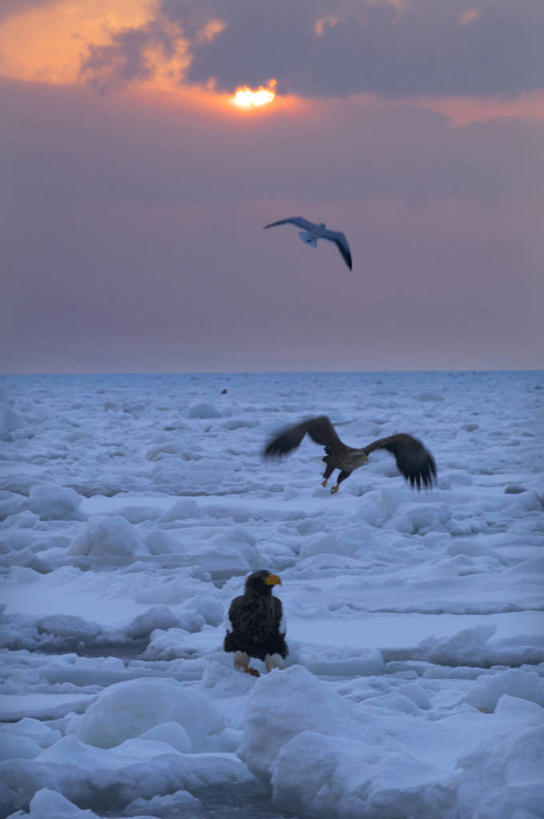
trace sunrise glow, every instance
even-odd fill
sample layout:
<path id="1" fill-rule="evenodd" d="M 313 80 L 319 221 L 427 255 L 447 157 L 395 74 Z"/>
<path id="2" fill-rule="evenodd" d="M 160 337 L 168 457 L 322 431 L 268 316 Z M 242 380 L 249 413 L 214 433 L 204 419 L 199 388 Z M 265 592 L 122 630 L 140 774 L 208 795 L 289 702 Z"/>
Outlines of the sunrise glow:
<path id="1" fill-rule="evenodd" d="M 78 83 L 82 58 L 90 45 L 99 46 L 107 45 L 115 34 L 126 29 L 136 29 L 148 23 L 156 0 L 80 0 L 76 3 L 69 3 L 64 0 L 57 0 L 42 6 L 24 3 L 22 12 L 12 14 L 0 21 L 0 75 L 14 79 L 55 85 Z"/>
<path id="2" fill-rule="evenodd" d="M 256 89 L 252 89 L 247 86 L 239 87 L 231 99 L 233 105 L 242 110 L 251 110 L 265 106 L 273 102 L 276 96 L 276 87 L 277 83 L 275 79 L 270 79 L 266 86 L 261 86 Z"/>

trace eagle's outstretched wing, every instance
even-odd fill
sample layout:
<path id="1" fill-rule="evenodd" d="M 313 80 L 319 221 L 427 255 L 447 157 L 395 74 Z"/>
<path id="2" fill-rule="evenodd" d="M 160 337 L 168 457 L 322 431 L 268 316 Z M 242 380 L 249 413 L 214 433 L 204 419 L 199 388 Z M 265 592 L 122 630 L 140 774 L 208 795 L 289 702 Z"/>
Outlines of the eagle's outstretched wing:
<path id="1" fill-rule="evenodd" d="M 349 269 L 352 270 L 352 260 L 350 248 L 346 237 L 344 233 L 339 231 L 329 231 L 328 229 L 322 238 L 329 240 L 335 243 Z"/>
<path id="2" fill-rule="evenodd" d="M 309 231 L 316 226 L 308 220 L 307 220 L 302 217 L 292 217 L 276 221 L 272 223 L 265 225 L 263 229 L 266 229 L 271 227 L 289 223 L 291 223 L 305 230 Z"/>
<path id="3" fill-rule="evenodd" d="M 270 456 L 286 454 L 295 448 L 299 446 L 306 433 L 317 443 L 326 447 L 337 446 L 342 444 L 330 420 L 327 416 L 320 416 L 315 418 L 305 420 L 297 425 L 284 430 L 278 435 L 269 441 L 264 451 L 265 455 Z"/>
<path id="4" fill-rule="evenodd" d="M 422 484 L 426 487 L 431 487 L 436 477 L 436 465 L 432 455 L 419 440 L 410 435 L 402 433 L 377 440 L 363 448 L 368 455 L 376 449 L 385 449 L 394 455 L 399 470 L 410 483 L 413 488 L 415 484 L 419 490 Z"/>

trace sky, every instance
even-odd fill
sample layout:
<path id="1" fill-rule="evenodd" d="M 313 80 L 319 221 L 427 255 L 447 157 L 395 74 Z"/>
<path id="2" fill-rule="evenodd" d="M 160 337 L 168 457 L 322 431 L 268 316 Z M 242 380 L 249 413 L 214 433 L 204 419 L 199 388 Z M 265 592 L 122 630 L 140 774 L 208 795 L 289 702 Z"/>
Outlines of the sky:
<path id="1" fill-rule="evenodd" d="M 544 223 L 544 2 L 538 0 L 234 0 L 0 0 L 0 218 L 1 264 L 0 343 L 2 372 L 113 372 L 536 369 L 543 367 Z M 297 215 L 345 232 L 354 258 L 350 273 L 333 243 L 304 246 L 291 224 L 263 231 L 265 223 Z"/>

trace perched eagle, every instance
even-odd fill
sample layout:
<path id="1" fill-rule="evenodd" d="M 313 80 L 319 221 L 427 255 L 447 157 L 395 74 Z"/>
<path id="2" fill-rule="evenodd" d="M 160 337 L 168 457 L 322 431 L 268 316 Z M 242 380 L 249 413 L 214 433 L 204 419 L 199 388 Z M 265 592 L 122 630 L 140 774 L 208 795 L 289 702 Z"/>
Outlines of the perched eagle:
<path id="1" fill-rule="evenodd" d="M 279 220 L 264 226 L 264 229 L 289 223 L 302 228 L 299 232 L 300 239 L 306 244 L 313 247 L 317 247 L 317 239 L 324 239 L 332 242 L 336 245 L 346 264 L 351 271 L 352 267 L 352 259 L 351 252 L 348 241 L 344 233 L 340 231 L 335 231 L 328 229 L 325 223 L 314 223 L 302 217 L 292 217 Z"/>
<path id="2" fill-rule="evenodd" d="M 351 472 L 360 467 L 368 461 L 368 455 L 376 449 L 385 449 L 395 456 L 396 462 L 400 471 L 413 487 L 420 489 L 422 484 L 426 487 L 432 486 L 436 476 L 436 465 L 433 457 L 420 441 L 410 435 L 402 433 L 377 440 L 362 448 L 355 448 L 345 445 L 338 436 L 328 416 L 319 416 L 305 421 L 284 430 L 269 442 L 264 451 L 265 456 L 278 456 L 289 452 L 299 446 L 306 433 L 317 443 L 324 446 L 326 454 L 322 459 L 326 464 L 322 483 L 324 487 L 335 468 L 340 470 L 336 485 L 330 489 L 333 494 L 338 492 L 340 483 L 350 476 Z"/>
<path id="3" fill-rule="evenodd" d="M 260 676 L 257 670 L 248 666 L 251 656 L 264 661 L 267 671 L 282 664 L 280 658 L 286 658 L 288 651 L 285 636 L 286 629 L 280 600 L 272 595 L 273 586 L 281 583 L 280 577 L 265 570 L 259 570 L 248 576 L 245 583 L 245 593 L 232 601 L 229 609 L 227 630 L 224 642 L 224 651 L 234 652 L 234 666 L 254 676 Z"/>

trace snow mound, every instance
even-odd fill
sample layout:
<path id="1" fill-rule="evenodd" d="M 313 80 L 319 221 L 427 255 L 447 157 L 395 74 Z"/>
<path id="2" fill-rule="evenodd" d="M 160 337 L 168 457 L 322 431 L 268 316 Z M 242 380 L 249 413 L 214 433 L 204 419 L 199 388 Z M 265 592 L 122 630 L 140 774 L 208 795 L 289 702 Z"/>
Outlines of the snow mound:
<path id="1" fill-rule="evenodd" d="M 363 496 L 358 507 L 358 516 L 363 519 L 366 523 L 376 527 L 382 527 L 384 523 L 392 517 L 400 505 L 406 500 L 406 497 L 403 486 L 391 489 L 370 491 Z"/>
<path id="2" fill-rule="evenodd" d="M 84 515 L 79 511 L 83 498 L 73 489 L 52 484 L 45 484 L 32 487 L 29 494 L 28 508 L 43 520 L 84 520 Z"/>
<path id="3" fill-rule="evenodd" d="M 9 439 L 10 433 L 22 427 L 26 426 L 26 421 L 21 415 L 9 407 L 4 406 L 0 410 L 0 438 Z"/>
<path id="4" fill-rule="evenodd" d="M 147 637 L 156 629 L 165 630 L 179 625 L 179 620 L 166 605 L 157 605 L 152 607 L 145 612 L 135 617 L 125 629 L 125 633 L 129 639 Z"/>
<path id="5" fill-rule="evenodd" d="M 358 819 L 362 817 L 414 817 L 431 819 L 444 815 L 454 807 L 456 794 L 454 785 L 443 772 L 413 758 L 405 748 L 385 754 L 377 749 L 374 743 L 360 742 L 306 731 L 297 735 L 281 749 L 272 776 L 274 802 L 287 810 L 298 810 L 313 817 L 327 819 Z"/>
<path id="6" fill-rule="evenodd" d="M 544 803 L 544 782 L 541 774 L 544 769 L 544 726 L 526 728 L 523 732 L 508 733 L 498 736 L 493 743 L 483 742 L 459 760 L 459 767 L 463 772 L 459 788 L 459 816 L 475 816 L 479 819 L 511 819 L 515 817 L 522 819 L 536 819 L 541 816 Z M 488 786 L 482 790 L 482 783 Z"/>
<path id="7" fill-rule="evenodd" d="M 193 597 L 190 602 L 192 610 L 199 614 L 204 618 L 205 622 L 213 626 L 218 626 L 224 621 L 224 606 L 221 600 L 209 594 L 204 594 Z"/>
<path id="8" fill-rule="evenodd" d="M 431 637 L 419 643 L 419 657 L 427 661 L 443 665 L 477 665 L 481 660 L 484 647 L 496 631 L 496 627 L 493 623 L 464 629 L 450 637 L 440 638 Z"/>
<path id="9" fill-rule="evenodd" d="M 427 505 L 421 503 L 409 502 L 411 503 L 402 504 L 389 522 L 388 527 L 407 534 L 418 534 L 423 535 L 433 532 L 440 532 L 446 530 L 447 524 L 451 517 L 451 512 L 446 504 Z"/>
<path id="10" fill-rule="evenodd" d="M 48 615 L 38 620 L 37 624 L 40 632 L 48 637 L 59 638 L 59 642 L 64 641 L 73 645 L 77 645 L 82 643 L 89 644 L 101 633 L 101 627 L 95 623 L 74 615 L 56 614 L 54 615 Z"/>
<path id="11" fill-rule="evenodd" d="M 490 623 L 464 629 L 451 636 L 440 638 L 433 636 L 421 641 L 415 649 L 400 649 L 396 652 L 397 658 L 410 658 L 452 667 L 462 665 L 480 667 L 495 665 L 518 665 L 524 663 L 538 663 L 544 661 L 544 641 L 540 635 L 521 635 L 499 639 L 491 640 L 496 631 L 497 625 Z M 390 659 L 388 651 L 384 652 L 386 660 Z"/>
<path id="12" fill-rule="evenodd" d="M 226 783 L 247 782 L 251 777 L 246 767 L 233 754 L 219 753 L 183 754 L 164 742 L 146 739 L 130 739 L 115 748 L 104 749 L 85 744 L 74 736 L 67 736 L 39 754 L 34 760 L 11 760 L 0 764 L 0 775 L 5 784 L 0 796 L 0 811 L 25 806 L 37 790 L 44 788 L 63 793 L 68 800 L 99 812 L 117 810 L 139 798 L 150 799 L 158 795 L 172 793 L 182 788 L 196 788 L 206 785 L 220 785 Z M 58 814 L 49 812 L 48 819 L 56 818 Z"/>
<path id="13" fill-rule="evenodd" d="M 4 520 L 8 516 L 14 515 L 24 510 L 26 505 L 26 498 L 20 494 L 5 490 L 0 490 L 0 520 Z"/>
<path id="14" fill-rule="evenodd" d="M 18 813 L 12 815 L 11 819 L 27 817 L 30 819 L 54 819 L 100 819 L 99 815 L 88 809 L 82 810 L 59 793 L 48 788 L 43 788 L 34 795 L 29 806 L 30 812 L 27 814 Z"/>
<path id="15" fill-rule="evenodd" d="M 183 753 L 191 753 L 192 744 L 185 728 L 178 722 L 169 721 L 154 726 L 143 734 L 141 738 L 163 742 L 170 745 L 175 749 Z"/>
<path id="16" fill-rule="evenodd" d="M 82 716 L 75 716 L 70 720 L 67 732 L 75 735 L 85 743 L 101 748 L 112 748 L 131 738 L 138 737 L 158 725 L 169 722 L 179 723 L 187 733 L 193 752 L 205 749 L 209 735 L 223 730 L 225 723 L 222 715 L 209 699 L 179 684 L 155 679 L 140 679 L 117 683 L 106 688 Z"/>
<path id="17" fill-rule="evenodd" d="M 96 695 L 87 693 L 33 693 L 31 697 L 25 694 L 7 693 L 2 695 L 0 703 L 0 720 L 23 720 L 27 718 L 41 720 L 53 720 L 62 718 L 75 711 L 81 711 L 88 706 L 90 702 L 94 700 Z M 41 747 L 43 742 L 39 742 Z"/>
<path id="18" fill-rule="evenodd" d="M 188 656 L 187 638 L 189 633 L 199 632 L 204 624 L 203 618 L 197 615 L 192 615 L 188 612 L 186 618 L 180 618 L 182 625 L 178 628 L 170 628 L 166 631 L 157 630 L 152 633 L 151 638 L 144 654 L 146 660 L 170 660 Z"/>
<path id="19" fill-rule="evenodd" d="M 7 748 L 9 744 L 20 752 L 13 756 L 27 756 L 31 758 L 37 755 L 42 749 L 51 745 L 60 738 L 60 732 L 51 728 L 39 720 L 27 717 L 15 723 L 5 723 L 0 728 L 1 743 L 3 747 L 1 753 L 2 758 L 8 758 Z M 33 753 L 29 753 L 32 749 Z"/>
<path id="20" fill-rule="evenodd" d="M 180 541 L 169 533 L 161 529 L 154 529 L 146 534 L 145 541 L 152 555 L 176 554 L 181 550 L 182 546 Z"/>
<path id="21" fill-rule="evenodd" d="M 465 698 L 466 702 L 481 710 L 488 712 L 494 711 L 500 698 L 505 695 L 530 701 L 544 707 L 544 680 L 535 672 L 516 669 L 511 669 L 494 674 L 480 676 Z"/>
<path id="22" fill-rule="evenodd" d="M 248 698 L 242 740 L 238 754 L 254 774 L 266 779 L 271 777 L 275 760 L 282 746 L 297 735 L 305 731 L 355 738 L 363 737 L 367 732 L 357 719 L 350 703 L 343 698 L 327 683 L 319 680 L 303 667 L 295 665 L 283 671 L 276 670 L 258 680 Z"/>
<path id="23" fill-rule="evenodd" d="M 365 676 L 383 674 L 384 662 L 381 652 L 376 649 L 356 649 L 345 647 L 332 647 L 306 643 L 298 645 L 290 641 L 290 659 L 303 666 L 314 674 L 331 676 L 335 675 L 342 676 Z"/>
<path id="24" fill-rule="evenodd" d="M 149 555 L 149 551 L 142 537 L 136 528 L 124 518 L 118 515 L 114 515 L 106 518 L 89 520 L 83 532 L 74 539 L 69 551 L 70 555 L 86 555 L 102 558 L 114 562 L 128 562 L 141 555 Z"/>
<path id="25" fill-rule="evenodd" d="M 33 759 L 41 750 L 39 744 L 30 738 L 14 735 L 1 733 L 0 740 L 0 761 L 11 759 L 26 758 Z"/>
<path id="26" fill-rule="evenodd" d="M 177 501 L 159 517 L 159 522 L 168 522 L 176 520 L 183 520 L 189 518 L 195 518 L 201 516 L 201 511 L 197 502 L 189 498 L 182 498 Z"/>

